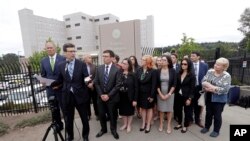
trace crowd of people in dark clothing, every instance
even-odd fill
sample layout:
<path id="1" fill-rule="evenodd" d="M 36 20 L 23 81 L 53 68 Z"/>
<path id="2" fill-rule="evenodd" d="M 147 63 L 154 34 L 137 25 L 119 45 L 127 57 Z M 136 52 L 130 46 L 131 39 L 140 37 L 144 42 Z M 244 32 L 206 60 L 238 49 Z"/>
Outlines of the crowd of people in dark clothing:
<path id="1" fill-rule="evenodd" d="M 53 68 L 58 67 L 58 72 L 54 73 L 56 82 L 53 87 L 48 88 L 52 94 L 54 90 L 61 93 L 61 99 L 58 99 L 64 117 L 66 130 L 68 134 L 66 140 L 73 140 L 74 136 L 73 131 L 73 113 L 74 107 L 78 110 L 83 124 L 83 128 L 82 135 L 84 140 L 88 140 L 89 130 L 89 126 L 88 121 L 91 117 L 90 103 L 93 103 L 94 112 L 96 119 L 100 121 L 100 131 L 96 134 L 97 139 L 107 132 L 107 120 L 110 124 L 110 131 L 115 139 L 120 139 L 117 130 L 117 121 L 118 117 L 122 117 L 122 126 L 118 128 L 129 133 L 133 130 L 137 130 L 141 132 L 150 133 L 153 122 L 159 122 L 159 133 L 164 131 L 168 134 L 172 134 L 173 130 L 179 130 L 183 133 L 187 132 L 190 125 L 194 123 L 201 128 L 200 132 L 204 134 L 208 132 L 213 122 L 214 128 L 210 134 L 211 138 L 219 135 L 222 122 L 222 114 L 224 106 L 227 101 L 227 96 L 231 83 L 231 76 L 226 71 L 229 65 L 229 61 L 225 58 L 218 58 L 213 68 L 209 69 L 207 64 L 201 60 L 199 52 L 191 52 L 190 57 L 178 58 L 177 53 L 168 54 L 157 57 L 153 57 L 150 55 L 143 55 L 140 62 L 134 55 L 121 60 L 112 50 L 106 50 L 102 52 L 103 65 L 95 66 L 92 62 L 91 55 L 84 55 L 83 61 L 79 61 L 75 57 L 75 46 L 72 44 L 65 44 L 63 49 L 66 54 L 66 58 L 59 63 Z M 139 129 L 133 128 L 133 119 L 134 115 L 141 119 L 141 125 Z M 203 124 L 201 120 L 201 116 L 204 109 L 206 110 L 205 123 Z M 53 44 L 47 42 L 46 46 L 48 51 Z M 177 126 L 172 127 L 172 118 L 177 122 Z M 48 63 L 50 56 L 60 56 L 52 53 L 47 58 Z M 73 73 L 70 72 L 71 62 L 73 63 Z M 200 104 L 199 100 L 203 98 L 204 103 Z M 44 73 L 43 76 L 48 78 L 48 73 Z M 46 62 L 44 64 L 42 68 L 46 68 Z M 61 126 L 63 126 L 60 120 L 58 120 Z"/>

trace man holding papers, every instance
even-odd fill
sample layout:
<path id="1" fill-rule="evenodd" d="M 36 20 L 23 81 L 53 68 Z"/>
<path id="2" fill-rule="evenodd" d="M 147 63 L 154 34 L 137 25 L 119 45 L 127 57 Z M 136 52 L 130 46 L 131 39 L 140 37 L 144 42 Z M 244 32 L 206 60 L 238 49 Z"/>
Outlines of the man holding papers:
<path id="1" fill-rule="evenodd" d="M 43 58 L 41 61 L 41 76 L 44 78 L 56 80 L 58 76 L 59 72 L 58 66 L 60 63 L 61 62 L 65 60 L 66 59 L 62 56 L 56 53 L 56 47 L 53 41 L 47 41 L 45 45 L 45 49 L 46 49 L 48 56 Z M 41 81 L 41 83 L 45 85 L 46 87 L 47 96 L 48 98 L 51 96 L 55 96 L 56 98 L 55 106 L 57 106 L 57 108 L 55 108 L 55 119 L 58 125 L 57 128 L 58 131 L 61 131 L 63 128 L 63 123 L 61 120 L 60 110 L 59 105 L 62 106 L 62 93 L 61 89 L 58 89 L 54 90 L 50 87 L 45 84 L 46 83 Z"/>

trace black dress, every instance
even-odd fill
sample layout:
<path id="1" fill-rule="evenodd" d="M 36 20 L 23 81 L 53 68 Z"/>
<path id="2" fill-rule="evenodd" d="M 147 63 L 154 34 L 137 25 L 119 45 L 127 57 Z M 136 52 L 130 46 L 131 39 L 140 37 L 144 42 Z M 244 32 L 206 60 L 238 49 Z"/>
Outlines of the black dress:
<path id="1" fill-rule="evenodd" d="M 130 116 L 134 115 L 134 111 L 135 109 L 132 104 L 133 101 L 137 101 L 137 85 L 135 75 L 131 73 L 127 74 L 129 75 L 122 75 L 121 79 L 122 83 L 121 83 L 122 85 L 119 91 L 120 95 L 119 112 L 120 115 L 123 116 Z"/>

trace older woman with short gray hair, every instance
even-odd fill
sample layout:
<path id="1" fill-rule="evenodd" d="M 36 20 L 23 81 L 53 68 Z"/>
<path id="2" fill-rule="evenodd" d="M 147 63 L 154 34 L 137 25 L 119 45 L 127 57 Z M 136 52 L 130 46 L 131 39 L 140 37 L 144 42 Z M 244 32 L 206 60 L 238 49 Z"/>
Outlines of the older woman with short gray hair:
<path id="1" fill-rule="evenodd" d="M 222 113 L 225 105 L 227 101 L 228 93 L 229 90 L 231 85 L 231 75 L 227 72 L 226 71 L 229 66 L 229 62 L 228 59 L 224 58 L 220 58 L 216 60 L 216 61 L 213 69 L 210 69 L 204 77 L 202 83 L 203 89 L 206 93 L 205 98 L 206 109 L 205 126 L 200 132 L 204 134 L 208 132 L 212 124 L 213 119 L 214 121 L 214 128 L 210 135 L 212 137 L 216 137 L 220 134 L 219 133 L 222 123 Z"/>

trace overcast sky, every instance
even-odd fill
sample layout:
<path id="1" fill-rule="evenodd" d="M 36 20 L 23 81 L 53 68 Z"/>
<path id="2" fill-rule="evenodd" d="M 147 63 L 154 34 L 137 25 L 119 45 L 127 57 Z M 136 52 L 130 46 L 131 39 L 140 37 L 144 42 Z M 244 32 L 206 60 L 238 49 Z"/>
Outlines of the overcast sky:
<path id="1" fill-rule="evenodd" d="M 64 15 L 70 14 L 76 12 L 82 12 L 92 16 L 110 13 L 119 17 L 121 22 L 122 21 L 137 19 L 145 19 L 147 15 L 154 15 L 155 42 L 155 46 L 166 46 L 181 43 L 182 34 L 186 33 L 188 37 L 193 37 L 196 42 L 210 42 L 219 41 L 239 42 L 243 37 L 241 33 L 236 29 L 240 26 L 239 20 L 240 16 L 247 7 L 250 7 L 250 0 L 38 0 L 0 0 L 0 55 L 8 53 L 24 54 L 20 27 L 18 14 L 18 10 L 25 8 L 32 9 L 35 15 L 62 20 Z"/>

